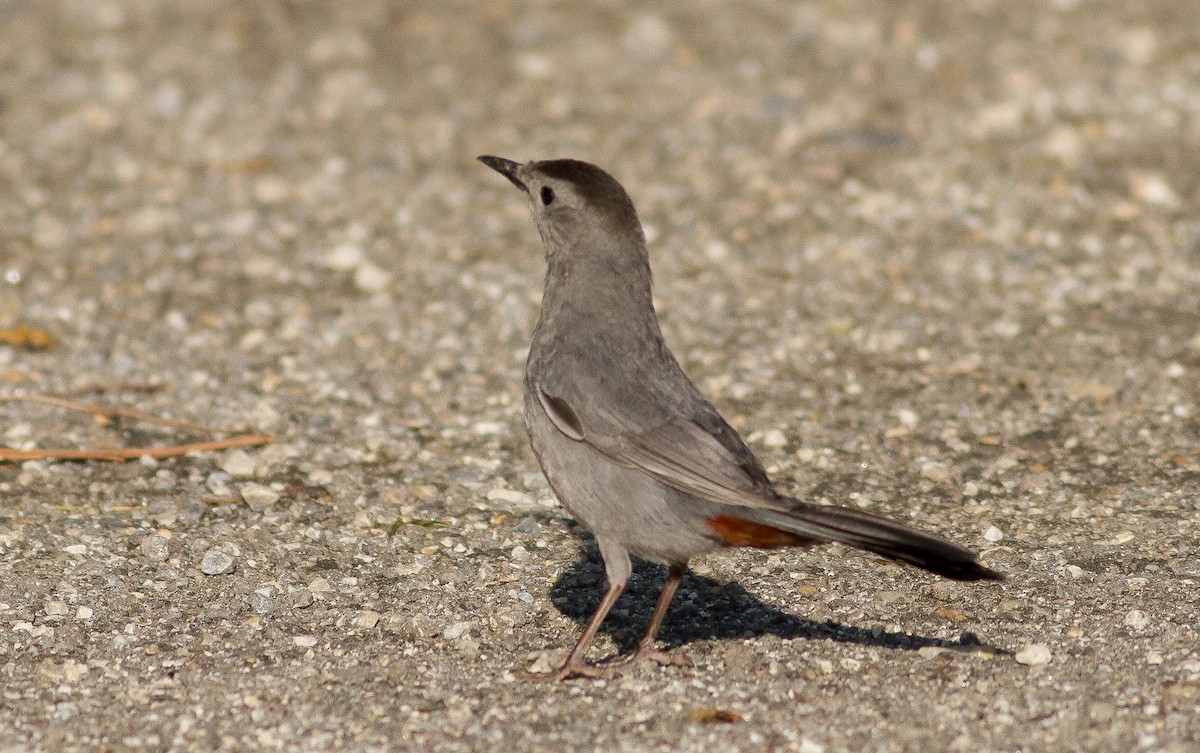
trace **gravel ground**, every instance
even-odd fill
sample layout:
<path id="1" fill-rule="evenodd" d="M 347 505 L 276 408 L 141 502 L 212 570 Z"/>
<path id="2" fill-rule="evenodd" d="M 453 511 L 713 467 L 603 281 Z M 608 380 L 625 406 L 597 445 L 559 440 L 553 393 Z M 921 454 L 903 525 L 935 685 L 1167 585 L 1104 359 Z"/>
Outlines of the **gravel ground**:
<path id="1" fill-rule="evenodd" d="M 0 465 L 0 751 L 284 750 L 1195 751 L 1200 745 L 1200 406 L 1200 30 L 1189 2 L 1088 0 L 879 3 L 677 2 L 642 10 L 619 3 L 0 0 L 0 328 L 26 324 L 56 336 L 59 345 L 41 353 L 0 345 L 0 392 L 67 395 L 189 420 L 274 433 L 271 446 L 125 463 L 41 461 Z M 1011 578 L 1002 585 L 958 585 L 840 549 L 718 554 L 693 564 L 662 635 L 694 668 L 639 666 L 607 681 L 538 682 L 538 673 L 562 658 L 604 588 L 595 546 L 552 499 L 527 448 L 520 417 L 520 379 L 544 270 L 539 243 L 520 196 L 473 158 L 484 152 L 520 159 L 569 155 L 601 163 L 627 185 L 647 224 L 663 328 L 685 367 L 750 441 L 787 492 L 909 519 L 975 548 Z M 129 421 L 106 425 L 44 405 L 0 403 L 0 445 L 128 447 L 205 438 Z M 597 656 L 631 649 L 665 573 L 643 565 L 598 642 Z"/>

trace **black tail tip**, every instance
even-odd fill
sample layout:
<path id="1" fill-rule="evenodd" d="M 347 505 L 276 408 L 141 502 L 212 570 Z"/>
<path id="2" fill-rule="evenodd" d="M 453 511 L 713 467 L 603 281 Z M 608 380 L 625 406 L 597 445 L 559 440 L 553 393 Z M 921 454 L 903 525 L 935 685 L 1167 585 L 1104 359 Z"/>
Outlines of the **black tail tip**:
<path id="1" fill-rule="evenodd" d="M 951 579 L 963 581 L 977 581 L 982 580 L 1003 581 L 1007 577 L 1004 573 L 994 570 L 979 562 L 974 561 L 965 563 L 960 563 L 954 567 L 938 573 Z"/>

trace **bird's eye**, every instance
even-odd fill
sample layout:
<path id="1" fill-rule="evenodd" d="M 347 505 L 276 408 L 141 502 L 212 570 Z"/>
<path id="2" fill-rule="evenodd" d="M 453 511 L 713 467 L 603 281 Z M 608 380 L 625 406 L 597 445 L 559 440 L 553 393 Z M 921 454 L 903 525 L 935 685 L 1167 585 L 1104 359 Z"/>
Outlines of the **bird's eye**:
<path id="1" fill-rule="evenodd" d="M 540 191 L 540 197 L 543 205 L 548 206 L 555 200 L 555 192 L 548 186 L 543 186 Z"/>

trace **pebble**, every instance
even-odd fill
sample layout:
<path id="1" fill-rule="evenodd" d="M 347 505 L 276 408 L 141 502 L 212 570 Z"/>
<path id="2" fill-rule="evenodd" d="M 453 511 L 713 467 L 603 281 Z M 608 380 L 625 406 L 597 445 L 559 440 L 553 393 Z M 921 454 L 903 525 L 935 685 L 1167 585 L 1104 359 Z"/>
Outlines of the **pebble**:
<path id="1" fill-rule="evenodd" d="M 544 650 L 531 653 L 527 658 L 531 659 L 532 661 L 527 670 L 533 674 L 547 674 L 553 672 L 561 665 L 565 658 L 565 652 L 561 650 Z"/>
<path id="2" fill-rule="evenodd" d="M 490 490 L 486 493 L 487 500 L 492 502 L 501 501 L 516 504 L 532 504 L 533 500 L 531 495 L 523 492 L 502 487 L 498 487 Z"/>
<path id="3" fill-rule="evenodd" d="M 513 529 L 516 531 L 522 533 L 536 533 L 540 531 L 541 527 L 537 520 L 532 517 L 526 517 Z"/>
<path id="4" fill-rule="evenodd" d="M 1135 609 L 1129 611 L 1124 618 L 1124 625 L 1136 629 L 1141 629 L 1147 627 L 1150 621 L 1147 614 L 1142 610 Z"/>
<path id="5" fill-rule="evenodd" d="M 75 619 L 86 620 L 92 619 L 94 615 L 94 611 L 91 607 L 85 606 L 81 606 L 77 608 L 75 615 Z"/>
<path id="6" fill-rule="evenodd" d="M 268 614 L 276 610 L 278 604 L 269 594 L 261 591 L 255 591 L 248 596 L 248 601 L 251 608 L 255 613 L 262 615 Z"/>
<path id="7" fill-rule="evenodd" d="M 920 466 L 920 476 L 936 483 L 944 483 L 950 479 L 950 473 L 943 464 L 935 462 L 926 462 Z"/>
<path id="8" fill-rule="evenodd" d="M 248 483 L 243 485 L 240 491 L 242 497 L 253 511 L 260 511 L 273 504 L 280 498 L 280 494 L 268 486 L 255 483 Z"/>
<path id="9" fill-rule="evenodd" d="M 234 477 L 238 477 L 253 476 L 255 469 L 255 461 L 248 453 L 240 449 L 236 449 L 227 453 L 221 465 L 222 470 Z"/>
<path id="10" fill-rule="evenodd" d="M 319 640 L 316 636 L 306 635 L 298 635 L 292 637 L 292 643 L 297 646 L 306 648 L 316 646 Z"/>
<path id="11" fill-rule="evenodd" d="M 358 267 L 354 275 L 354 283 L 361 291 L 372 293 L 381 291 L 387 288 L 393 279 L 391 273 L 372 263 L 366 262 Z"/>
<path id="12" fill-rule="evenodd" d="M 313 593 L 307 588 L 300 588 L 289 595 L 289 600 L 292 608 L 297 609 L 307 608 L 313 604 L 315 600 Z"/>
<path id="13" fill-rule="evenodd" d="M 358 246 L 350 243 L 337 246 L 326 253 L 324 263 L 327 268 L 337 271 L 348 271 L 356 268 L 363 263 L 365 256 L 363 250 Z"/>
<path id="14" fill-rule="evenodd" d="M 373 629 L 378 623 L 381 616 L 379 612 L 371 610 L 363 610 L 357 614 L 354 620 L 354 625 L 361 629 Z"/>
<path id="15" fill-rule="evenodd" d="M 1015 658 L 1018 663 L 1029 666 L 1038 666 L 1048 664 L 1052 657 L 1051 651 L 1047 645 L 1043 644 L 1030 644 L 1017 652 Z"/>
<path id="16" fill-rule="evenodd" d="M 993 543 L 1001 541 L 1004 537 L 1003 532 L 998 527 L 991 525 L 986 528 L 982 534 L 984 539 Z"/>
<path id="17" fill-rule="evenodd" d="M 217 575 L 226 573 L 232 570 L 234 563 L 234 558 L 228 553 L 219 549 L 210 549 L 204 555 L 200 567 L 201 571 L 207 575 Z"/>
<path id="18" fill-rule="evenodd" d="M 443 637 L 448 640 L 456 640 L 468 633 L 473 626 L 473 623 L 468 621 L 460 621 L 449 625 L 443 632 Z"/>
<path id="19" fill-rule="evenodd" d="M 673 35 L 672 30 L 666 21 L 656 15 L 644 14 L 635 18 L 626 31 L 621 40 L 626 49 L 643 59 L 652 61 L 665 59 L 671 48 Z"/>
<path id="20" fill-rule="evenodd" d="M 152 561 L 163 561 L 167 559 L 169 555 L 169 546 L 166 538 L 157 534 L 152 534 L 143 538 L 139 544 L 137 550 L 140 555 Z"/>
<path id="21" fill-rule="evenodd" d="M 78 555 L 82 555 L 87 553 L 87 546 L 84 544 L 73 544 L 75 545 L 70 545 L 64 548 L 64 551 L 69 554 Z"/>
<path id="22" fill-rule="evenodd" d="M 786 435 L 781 431 L 777 429 L 771 429 L 766 431 L 762 434 L 761 441 L 762 445 L 767 448 L 774 449 L 785 447 L 788 441 Z"/>
<path id="23" fill-rule="evenodd" d="M 49 617 L 61 617 L 69 614 L 69 607 L 65 602 L 59 601 L 50 601 L 45 604 L 45 614 Z"/>
<path id="24" fill-rule="evenodd" d="M 1134 176 L 1130 182 L 1130 191 L 1133 197 L 1141 203 L 1169 208 L 1176 207 L 1180 202 L 1178 195 L 1162 175 L 1155 173 L 1142 173 Z"/>

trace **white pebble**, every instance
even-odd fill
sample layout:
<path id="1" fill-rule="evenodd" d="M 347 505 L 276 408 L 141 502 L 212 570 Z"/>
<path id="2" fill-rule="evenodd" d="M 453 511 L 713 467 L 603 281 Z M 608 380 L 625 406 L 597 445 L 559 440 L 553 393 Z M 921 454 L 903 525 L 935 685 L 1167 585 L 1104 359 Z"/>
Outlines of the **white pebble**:
<path id="1" fill-rule="evenodd" d="M 292 640 L 293 644 L 299 647 L 312 647 L 318 644 L 318 638 L 314 636 L 304 635 L 300 635 L 296 636 L 293 636 Z"/>
<path id="2" fill-rule="evenodd" d="M 489 501 L 501 501 L 516 504 L 528 504 L 532 502 L 530 495 L 526 493 L 502 487 L 498 487 L 492 489 L 487 492 L 486 497 Z"/>
<path id="3" fill-rule="evenodd" d="M 365 292 L 380 292 L 388 287 L 392 279 L 391 273 L 374 264 L 368 262 L 359 266 L 354 275 L 354 283 L 361 290 Z"/>
<path id="4" fill-rule="evenodd" d="M 255 468 L 255 462 L 253 458 L 243 450 L 236 449 L 227 453 L 221 466 L 222 470 L 228 473 L 232 476 L 249 476 L 253 475 Z"/>
<path id="5" fill-rule="evenodd" d="M 950 479 L 950 474 L 943 464 L 935 462 L 926 462 L 921 465 L 920 470 L 920 475 L 924 478 L 937 483 L 944 483 Z"/>
<path id="6" fill-rule="evenodd" d="M 337 246 L 326 253 L 324 261 L 326 267 L 339 271 L 348 271 L 359 266 L 364 261 L 364 252 L 359 246 L 347 243 Z"/>
<path id="7" fill-rule="evenodd" d="M 1044 644 L 1031 644 L 1018 651 L 1015 658 L 1018 663 L 1029 666 L 1036 666 L 1048 664 L 1052 657 L 1049 647 Z"/>
<path id="8" fill-rule="evenodd" d="M 207 575 L 217 575 L 225 573 L 231 570 L 234 564 L 234 558 L 227 552 L 217 549 L 210 549 L 203 556 L 200 568 L 203 573 Z"/>
<path id="9" fill-rule="evenodd" d="M 379 621 L 381 614 L 372 610 L 363 610 L 355 618 L 354 623 L 356 627 L 364 629 L 373 629 Z"/>
<path id="10" fill-rule="evenodd" d="M 448 640 L 456 640 L 467 634 L 474 624 L 467 621 L 453 623 L 443 631 L 443 637 Z"/>
<path id="11" fill-rule="evenodd" d="M 769 448 L 775 449 L 784 447 L 787 443 L 787 437 L 783 432 L 777 429 L 770 429 L 763 433 L 761 440 L 763 446 Z"/>
<path id="12" fill-rule="evenodd" d="M 985 529 L 982 535 L 985 540 L 993 543 L 998 542 L 1004 538 L 1004 533 L 997 527 L 992 525 Z"/>
<path id="13" fill-rule="evenodd" d="M 255 483 L 248 483 L 243 485 L 240 491 L 242 498 L 249 504 L 251 508 L 257 510 L 275 503 L 280 498 L 280 494 L 268 486 Z"/>
<path id="14" fill-rule="evenodd" d="M 1141 629 L 1146 627 L 1149 623 L 1149 616 L 1142 610 L 1135 609 L 1129 611 L 1124 618 L 1124 624 L 1129 627 L 1136 629 Z"/>

